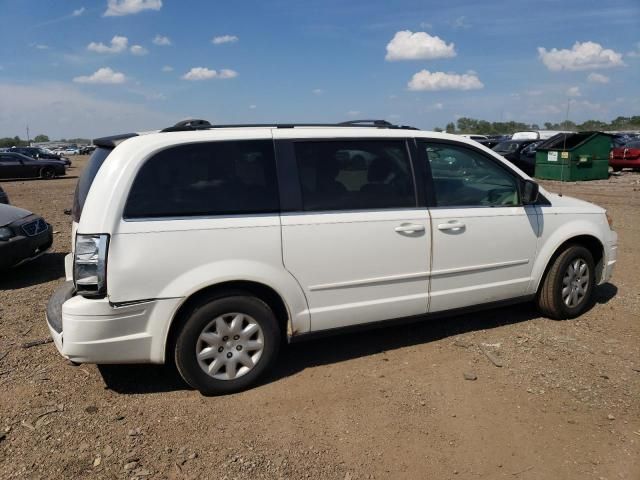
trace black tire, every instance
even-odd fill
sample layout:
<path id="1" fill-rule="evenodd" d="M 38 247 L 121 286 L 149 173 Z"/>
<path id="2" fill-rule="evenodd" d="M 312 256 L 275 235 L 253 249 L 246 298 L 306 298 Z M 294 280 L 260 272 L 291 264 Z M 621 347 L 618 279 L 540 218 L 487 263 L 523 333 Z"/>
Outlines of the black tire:
<path id="1" fill-rule="evenodd" d="M 55 171 L 53 168 L 49 167 L 45 167 L 41 169 L 40 173 L 40 177 L 43 179 L 51 179 L 55 178 Z"/>
<path id="2" fill-rule="evenodd" d="M 174 357 L 176 366 L 184 381 L 205 395 L 218 395 L 238 392 L 254 385 L 258 380 L 273 364 L 278 354 L 281 338 L 281 334 L 277 319 L 268 305 L 256 297 L 234 293 L 229 296 L 219 297 L 205 301 L 193 309 L 179 331 L 175 340 Z M 232 379 L 218 379 L 206 373 L 197 358 L 196 350 L 200 344 L 199 336 L 211 323 L 214 319 L 227 316 L 232 317 L 231 313 L 242 313 L 260 326 L 263 344 L 262 352 L 254 366 L 245 373 Z M 227 354 L 234 358 L 242 352 L 236 352 L 238 345 L 233 345 L 230 337 L 228 342 L 221 343 L 223 351 L 218 357 L 224 362 Z M 226 363 L 224 369 L 226 376 Z M 218 375 L 224 374 L 218 371 Z"/>
<path id="3" fill-rule="evenodd" d="M 583 246 L 577 245 L 570 245 L 557 255 L 548 269 L 538 294 L 537 304 L 539 309 L 544 316 L 554 319 L 562 319 L 575 318 L 583 313 L 593 305 L 593 294 L 595 286 L 595 265 L 591 252 Z M 563 292 L 565 277 L 570 276 L 569 267 L 578 260 L 582 260 L 586 265 L 588 277 L 585 287 L 585 292 L 581 300 L 576 300 L 574 305 L 568 305 L 563 297 Z M 569 289 L 573 280 L 569 280 Z"/>
<path id="4" fill-rule="evenodd" d="M 620 172 L 622 169 L 622 167 L 612 167 L 613 171 L 616 172 Z"/>

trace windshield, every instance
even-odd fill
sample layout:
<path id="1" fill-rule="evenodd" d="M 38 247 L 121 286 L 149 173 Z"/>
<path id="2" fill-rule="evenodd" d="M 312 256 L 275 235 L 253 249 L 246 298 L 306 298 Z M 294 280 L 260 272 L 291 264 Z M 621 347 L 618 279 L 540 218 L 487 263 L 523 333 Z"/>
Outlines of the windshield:
<path id="1" fill-rule="evenodd" d="M 499 152 L 508 153 L 513 152 L 517 150 L 519 144 L 515 142 L 503 142 L 496 145 L 493 149 L 494 151 Z"/>
<path id="2" fill-rule="evenodd" d="M 79 222 L 84 205 L 91 186 L 96 175 L 106 159 L 113 149 L 100 147 L 95 150 L 89 160 L 76 186 L 73 205 L 72 214 L 73 221 Z"/>

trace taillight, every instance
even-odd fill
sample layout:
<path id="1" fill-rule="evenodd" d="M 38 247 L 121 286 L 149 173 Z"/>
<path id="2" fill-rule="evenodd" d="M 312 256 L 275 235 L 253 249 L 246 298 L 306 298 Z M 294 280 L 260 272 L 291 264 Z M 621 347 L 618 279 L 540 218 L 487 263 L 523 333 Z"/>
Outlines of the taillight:
<path id="1" fill-rule="evenodd" d="M 105 234 L 85 235 L 87 234 L 77 234 L 74 255 L 74 283 L 78 294 L 87 297 L 104 297 L 106 294 L 106 263 L 109 239 L 109 236 Z"/>

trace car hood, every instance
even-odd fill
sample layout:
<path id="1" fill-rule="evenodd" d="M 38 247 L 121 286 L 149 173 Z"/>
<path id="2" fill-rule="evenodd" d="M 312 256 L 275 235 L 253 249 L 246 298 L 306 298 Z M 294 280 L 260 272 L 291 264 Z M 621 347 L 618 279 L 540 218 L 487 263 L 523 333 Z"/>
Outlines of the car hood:
<path id="1" fill-rule="evenodd" d="M 30 211 L 13 206 L 9 205 L 0 204 L 0 227 L 4 226 L 17 220 L 23 218 L 32 214 Z"/>
<path id="2" fill-rule="evenodd" d="M 540 191 L 551 203 L 555 207 L 560 207 L 574 211 L 577 213 L 601 213 L 605 212 L 605 209 L 595 204 L 569 196 L 552 193 L 541 188 Z"/>

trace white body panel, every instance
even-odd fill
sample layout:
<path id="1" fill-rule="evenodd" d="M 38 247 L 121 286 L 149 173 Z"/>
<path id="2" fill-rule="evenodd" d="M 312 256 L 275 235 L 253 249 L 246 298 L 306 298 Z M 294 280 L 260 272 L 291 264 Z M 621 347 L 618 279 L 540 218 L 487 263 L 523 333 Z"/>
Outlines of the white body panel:
<path id="1" fill-rule="evenodd" d="M 527 294 L 539 235 L 538 219 L 535 207 L 502 207 L 498 208 L 437 208 L 431 210 L 433 229 L 433 265 L 432 269 L 430 311 L 434 312 L 520 297 Z"/>
<path id="2" fill-rule="evenodd" d="M 406 209 L 400 210 L 348 212 L 340 213 L 306 213 L 282 215 L 283 254 L 285 267 L 297 278 L 307 297 L 313 331 L 426 313 L 430 256 L 430 224 L 427 210 Z M 414 228 L 412 231 L 397 231 Z"/>
<path id="3" fill-rule="evenodd" d="M 604 248 L 602 282 L 607 280 L 616 261 L 617 235 L 608 228 L 603 209 L 587 203 L 541 191 L 554 206 L 542 207 L 460 208 L 410 209 L 320 213 L 316 212 L 125 221 L 122 214 L 129 190 L 139 168 L 152 154 L 175 144 L 240 139 L 400 138 L 415 137 L 447 140 L 470 145 L 505 165 L 523 178 L 529 177 L 489 149 L 456 135 L 399 129 L 302 127 L 281 129 L 261 128 L 233 128 L 186 132 L 154 133 L 126 140 L 113 151 L 96 176 L 86 200 L 80 223 L 73 228 L 73 234 L 108 234 L 110 238 L 107 266 L 107 297 L 100 300 L 74 296 L 62 306 L 62 334 L 52 331 L 57 348 L 67 357 L 80 362 L 163 362 L 168 331 L 178 309 L 192 294 L 204 288 L 228 281 L 253 281 L 270 287 L 281 297 L 287 308 L 290 335 L 462 307 L 535 293 L 549 260 L 560 245 L 578 235 L 589 235 L 599 240 Z M 437 228 L 451 221 L 465 224 L 460 232 Z M 407 224 L 419 226 L 413 233 L 395 231 Z M 66 277 L 72 278 L 71 263 L 66 261 Z"/>

